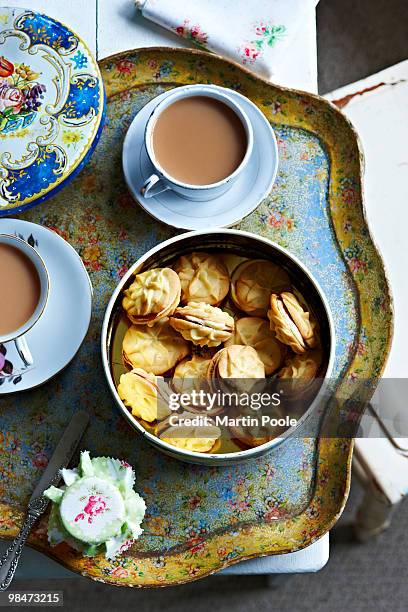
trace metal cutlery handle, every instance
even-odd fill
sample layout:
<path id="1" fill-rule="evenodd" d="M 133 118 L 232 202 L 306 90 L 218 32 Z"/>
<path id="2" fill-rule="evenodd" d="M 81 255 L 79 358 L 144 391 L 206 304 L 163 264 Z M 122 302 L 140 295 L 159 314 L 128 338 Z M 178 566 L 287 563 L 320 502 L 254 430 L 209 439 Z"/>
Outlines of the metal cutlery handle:
<path id="1" fill-rule="evenodd" d="M 75 413 L 58 444 L 53 454 L 43 475 L 35 488 L 28 504 L 27 516 L 20 533 L 8 549 L 4 557 L 0 562 L 0 591 L 6 590 L 12 581 L 14 575 L 26 540 L 34 524 L 44 512 L 49 504 L 49 500 L 43 495 L 44 491 L 52 485 L 57 485 L 61 477 L 61 468 L 65 468 L 71 459 L 80 441 L 89 421 L 89 415 L 83 411 L 79 411 Z"/>
<path id="2" fill-rule="evenodd" d="M 25 521 L 19 534 L 7 550 L 4 556 L 0 562 L 0 591 L 3 591 L 7 589 L 12 581 L 19 562 L 20 557 L 27 538 L 33 526 L 44 511 L 48 503 L 48 499 L 41 497 L 30 502 L 27 516 Z"/>

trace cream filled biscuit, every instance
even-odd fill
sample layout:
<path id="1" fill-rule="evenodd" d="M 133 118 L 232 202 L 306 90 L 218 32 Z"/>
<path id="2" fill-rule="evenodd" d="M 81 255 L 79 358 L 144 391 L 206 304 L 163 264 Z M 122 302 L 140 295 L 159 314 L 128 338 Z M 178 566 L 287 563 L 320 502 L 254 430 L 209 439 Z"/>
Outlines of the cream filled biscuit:
<path id="1" fill-rule="evenodd" d="M 177 433 L 174 429 L 169 429 L 169 433 L 165 433 L 159 438 L 163 441 L 179 449 L 189 451 L 187 452 L 212 453 L 216 453 L 219 451 L 220 443 L 220 439 L 212 437 L 214 435 L 212 431 L 208 432 L 208 438 L 201 437 L 197 438 L 193 437 L 187 437 L 187 435 L 194 436 L 194 430 L 188 434 L 185 431 L 183 437 L 176 437 Z"/>
<path id="2" fill-rule="evenodd" d="M 210 416 L 221 414 L 225 409 L 209 400 L 207 395 L 203 396 L 198 395 L 202 390 L 206 395 L 211 391 L 206 377 L 211 358 L 198 355 L 194 355 L 190 358 L 187 358 L 178 364 L 175 369 L 172 381 L 172 388 L 178 393 L 190 396 L 184 407 L 189 411 L 198 414 L 204 414 Z M 197 391 L 196 396 L 191 392 Z"/>
<path id="3" fill-rule="evenodd" d="M 136 368 L 130 372 L 121 375 L 119 384 L 117 389 L 119 396 L 125 405 L 131 409 L 132 415 L 142 419 L 148 422 L 154 422 L 157 418 L 157 391 L 156 376 L 140 368 Z"/>
<path id="4" fill-rule="evenodd" d="M 298 397 L 304 397 L 305 393 L 309 391 L 315 379 L 322 362 L 322 356 L 319 350 L 313 350 L 306 353 L 294 355 L 286 361 L 284 366 L 278 372 L 277 377 L 285 382 L 285 392 L 287 397 L 294 399 Z"/>
<path id="5" fill-rule="evenodd" d="M 223 263 L 226 267 L 230 275 L 231 276 L 234 271 L 238 266 L 240 264 L 249 260 L 247 258 L 233 253 L 225 252 L 224 253 L 220 253 L 219 257 Z"/>
<path id="6" fill-rule="evenodd" d="M 172 382 L 172 388 L 178 393 L 189 393 L 193 390 L 199 390 L 206 387 L 206 375 L 211 358 L 198 355 L 192 355 L 191 357 L 187 357 L 177 365 L 174 371 Z"/>
<path id="7" fill-rule="evenodd" d="M 232 345 L 222 349 L 214 356 L 209 365 L 207 373 L 207 377 L 210 383 L 219 379 L 230 379 L 232 386 L 238 386 L 237 379 L 261 379 L 265 377 L 265 368 L 255 349 L 249 346 L 237 345 Z"/>
<path id="8" fill-rule="evenodd" d="M 314 348 L 317 343 L 317 337 L 315 331 L 315 324 L 310 321 L 310 313 L 304 310 L 295 295 L 289 292 L 284 292 L 279 295 L 272 294 L 268 313 L 268 317 L 271 323 L 271 328 L 274 329 L 276 337 L 283 343 L 289 346 L 295 353 L 302 354 L 310 348 Z"/>
<path id="9" fill-rule="evenodd" d="M 279 372 L 277 377 L 287 379 L 309 380 L 315 377 L 321 364 L 322 360 L 321 353 L 315 350 L 301 355 L 294 355 L 286 361 L 284 367 Z"/>
<path id="10" fill-rule="evenodd" d="M 184 339 L 190 341 L 196 345 L 214 347 L 219 345 L 229 339 L 234 330 L 234 319 L 227 313 L 218 308 L 205 303 L 191 302 L 185 306 L 177 308 L 173 314 L 169 319 L 170 325 L 182 335 Z"/>
<path id="11" fill-rule="evenodd" d="M 181 286 L 181 299 L 182 303 L 186 304 L 190 302 L 203 302 L 212 305 L 219 305 L 229 292 L 230 280 L 227 268 L 218 257 L 205 253 L 199 253 L 193 253 L 180 257 L 173 268 L 180 278 Z"/>
<path id="12" fill-rule="evenodd" d="M 194 356 L 185 359 L 176 366 L 174 373 L 173 378 L 178 380 L 189 379 L 199 379 L 206 378 L 206 374 L 208 367 L 208 365 L 211 360 L 211 358 L 204 356 L 196 355 L 192 355 Z M 177 383 L 175 380 L 175 384 L 177 387 Z"/>
<path id="13" fill-rule="evenodd" d="M 235 322 L 235 331 L 231 338 L 225 342 L 225 346 L 237 345 L 250 346 L 254 348 L 265 367 L 265 374 L 270 375 L 282 365 L 287 353 L 287 347 L 278 340 L 271 329 L 268 321 L 264 319 L 256 317 L 244 317 Z"/>
<path id="14" fill-rule="evenodd" d="M 141 368 L 150 373 L 158 375 L 162 375 L 170 370 L 180 361 L 190 353 L 190 345 L 169 325 L 168 321 L 160 321 L 152 327 L 145 325 L 134 325 L 129 328 L 124 336 L 122 348 L 124 362 L 134 368 Z"/>
<path id="15" fill-rule="evenodd" d="M 167 399 L 159 388 L 157 379 L 155 375 L 140 368 L 136 368 L 131 371 L 121 375 L 119 384 L 117 389 L 119 396 L 123 402 L 131 410 L 132 415 L 149 423 L 167 417 L 170 413 Z"/>
<path id="16" fill-rule="evenodd" d="M 285 431 L 285 427 L 278 426 L 274 427 L 269 424 L 263 424 L 262 419 L 263 415 L 258 412 L 253 411 L 250 407 L 244 408 L 240 407 L 234 411 L 230 420 L 229 428 L 231 436 L 236 442 L 240 442 L 246 447 L 250 448 L 266 444 L 280 435 Z M 280 409 L 276 409 L 271 413 L 269 411 L 269 417 L 277 420 L 282 417 Z M 245 417 L 250 417 L 246 422 Z"/>
<path id="17" fill-rule="evenodd" d="M 179 304 L 181 293 L 181 287 L 180 280 L 176 272 L 169 268 L 155 268 L 135 275 L 134 279 L 130 286 L 125 290 L 122 305 L 132 323 L 140 325 L 145 324 L 152 325 L 172 313 Z"/>
<path id="18" fill-rule="evenodd" d="M 231 297 L 236 306 L 241 310 L 251 315 L 261 317 L 265 317 L 269 307 L 271 293 L 279 293 L 291 287 L 289 276 L 284 269 L 269 261 L 263 260 L 249 260 L 240 264 L 233 273 L 231 283 Z"/>
<path id="19" fill-rule="evenodd" d="M 156 433 L 161 440 L 179 449 L 201 453 L 218 452 L 221 440 L 221 429 L 215 425 L 211 419 L 207 418 L 205 424 L 199 424 L 197 425 L 193 422 L 198 419 L 197 415 L 189 412 L 184 412 L 181 414 L 174 414 L 157 426 Z"/>

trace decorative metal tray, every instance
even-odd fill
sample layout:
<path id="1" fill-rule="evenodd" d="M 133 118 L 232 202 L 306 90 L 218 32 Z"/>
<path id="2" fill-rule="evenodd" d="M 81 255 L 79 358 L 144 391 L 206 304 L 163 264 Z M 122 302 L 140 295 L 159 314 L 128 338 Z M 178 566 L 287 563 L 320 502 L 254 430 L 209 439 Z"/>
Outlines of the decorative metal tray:
<path id="1" fill-rule="evenodd" d="M 294 252 L 313 272 L 327 294 L 334 315 L 337 338 L 335 374 L 341 377 L 343 396 L 348 397 L 354 380 L 369 379 L 375 382 L 381 374 L 388 353 L 392 331 L 392 308 L 382 261 L 370 237 L 363 210 L 362 193 L 362 158 L 357 137 L 347 119 L 330 103 L 312 94 L 280 88 L 260 79 L 236 65 L 204 52 L 164 49 L 133 50 L 100 62 L 107 93 L 107 119 L 97 150 L 85 170 L 71 184 L 45 205 L 25 213 L 24 218 L 50 227 L 72 243 L 82 257 L 90 273 L 95 291 L 94 315 L 88 337 L 72 365 L 48 384 L 31 392 L 3 398 L 0 407 L 0 536 L 13 537 L 20 526 L 26 501 L 71 414 L 79 407 L 89 408 L 94 415 L 82 446 L 94 453 L 124 458 L 137 467 L 137 488 L 146 499 L 148 511 L 144 524 L 145 533 L 131 550 L 113 562 L 101 557 L 84 558 L 64 545 L 50 550 L 46 540 L 46 519 L 33 532 L 30 544 L 73 570 L 108 583 L 127 586 L 163 586 L 194 580 L 245 558 L 293 551 L 309 545 L 333 526 L 344 506 L 349 487 L 352 441 L 346 438 L 290 439 L 263 458 L 229 468 L 209 468 L 181 463 L 157 453 L 132 432 L 116 409 L 103 376 L 99 352 L 101 322 L 111 292 L 129 265 L 151 246 L 175 233 L 152 219 L 135 204 L 125 187 L 121 166 L 121 145 L 128 126 L 139 109 L 155 95 L 180 84 L 206 82 L 235 88 L 255 102 L 272 122 L 278 138 L 280 165 L 277 181 L 267 199 L 238 227 L 269 237 Z"/>

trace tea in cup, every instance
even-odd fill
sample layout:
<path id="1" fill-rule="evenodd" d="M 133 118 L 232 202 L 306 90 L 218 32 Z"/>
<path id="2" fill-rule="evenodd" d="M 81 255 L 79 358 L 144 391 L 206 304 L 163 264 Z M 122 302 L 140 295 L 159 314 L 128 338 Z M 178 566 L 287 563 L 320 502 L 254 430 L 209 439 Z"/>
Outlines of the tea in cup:
<path id="1" fill-rule="evenodd" d="M 49 292 L 49 276 L 45 265 L 41 257 L 36 250 L 23 240 L 15 236 L 0 234 L 0 343 L 14 341 L 18 352 L 25 365 L 32 365 L 33 359 L 24 336 L 37 322 L 45 309 Z"/>
<path id="2" fill-rule="evenodd" d="M 210 85 L 194 85 L 178 88 L 158 104 L 152 113 L 146 126 L 145 143 L 147 154 L 155 171 L 144 184 L 141 191 L 145 199 L 170 189 L 189 200 L 211 200 L 226 192 L 246 167 L 251 156 L 253 145 L 253 132 L 251 124 L 246 114 L 238 103 L 222 88 Z"/>

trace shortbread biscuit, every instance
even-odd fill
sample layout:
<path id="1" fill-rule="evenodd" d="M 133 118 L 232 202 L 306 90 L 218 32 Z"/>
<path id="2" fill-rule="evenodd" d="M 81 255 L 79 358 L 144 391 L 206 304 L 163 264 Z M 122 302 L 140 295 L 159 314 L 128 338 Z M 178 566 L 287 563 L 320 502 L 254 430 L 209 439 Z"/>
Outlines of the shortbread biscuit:
<path id="1" fill-rule="evenodd" d="M 134 325 L 129 328 L 124 336 L 122 348 L 123 358 L 126 364 L 133 368 L 143 368 L 146 372 L 158 375 L 162 375 L 171 370 L 180 361 L 190 353 L 190 345 L 169 325 L 168 321 L 159 321 L 154 326 L 150 327 L 146 325 Z"/>
<path id="2" fill-rule="evenodd" d="M 276 371 L 282 365 L 287 354 L 287 347 L 278 340 L 271 329 L 268 321 L 258 317 L 244 317 L 235 322 L 235 330 L 233 335 L 225 344 L 226 347 L 236 344 L 237 345 L 250 346 L 254 348 L 265 367 L 265 374 L 269 375 Z"/>
<path id="3" fill-rule="evenodd" d="M 180 395 L 185 394 L 186 398 L 184 408 L 193 413 L 211 416 L 220 414 L 224 411 L 224 407 L 217 405 L 208 395 L 211 391 L 206 377 L 209 365 L 211 361 L 211 357 L 207 356 L 194 355 L 187 358 L 178 364 L 175 369 L 172 381 L 172 388 Z"/>
<path id="4" fill-rule="evenodd" d="M 265 377 L 265 369 L 264 365 L 255 349 L 249 346 L 237 345 L 232 345 L 222 349 L 214 355 L 207 372 L 207 377 L 210 382 L 219 379 L 229 379 L 232 383 L 238 379 L 261 379 Z"/>
<path id="5" fill-rule="evenodd" d="M 241 443 L 244 448 L 253 448 L 265 444 L 278 437 L 285 431 L 285 428 L 280 426 L 274 427 L 268 424 L 263 424 L 262 419 L 263 413 L 254 411 L 249 407 L 245 408 L 239 407 L 232 414 L 229 423 L 229 427 L 231 438 L 241 446 Z M 277 409 L 270 416 L 278 419 L 282 417 L 281 411 Z M 250 417 L 246 422 L 245 417 Z"/>
<path id="6" fill-rule="evenodd" d="M 249 260 L 240 264 L 233 273 L 231 283 L 231 297 L 236 306 L 241 310 L 250 315 L 261 317 L 266 317 L 269 306 L 271 293 L 279 293 L 291 287 L 289 275 L 284 269 L 269 261 L 263 260 Z"/>
<path id="7" fill-rule="evenodd" d="M 206 381 L 206 375 L 211 358 L 198 355 L 193 355 L 181 361 L 175 368 L 172 381 L 172 387 L 178 394 L 187 393 L 191 393 L 192 390 L 200 391 L 200 389 L 207 390 Z"/>
<path id="8" fill-rule="evenodd" d="M 226 267 L 218 257 L 203 252 L 195 253 L 181 256 L 174 266 L 174 269 L 177 273 L 181 282 L 181 301 L 184 305 L 190 302 L 203 302 L 212 305 L 219 305 L 229 292 L 230 284 L 230 278 Z"/>
<path id="9" fill-rule="evenodd" d="M 285 396 L 289 399 L 294 399 L 308 395 L 315 380 L 322 361 L 321 351 L 313 350 L 306 353 L 294 355 L 286 361 L 284 366 L 279 371 L 277 375 L 284 385 Z M 320 385 L 320 381 L 317 381 L 317 385 Z"/>
<path id="10" fill-rule="evenodd" d="M 213 423 L 211 419 L 207 419 L 205 425 L 193 425 L 185 424 L 186 419 L 192 420 L 198 416 L 189 412 L 185 412 L 179 415 L 173 415 L 158 425 L 157 430 L 157 435 L 159 439 L 179 449 L 189 451 L 201 453 L 217 452 L 219 450 L 221 438 L 221 429 Z"/>

